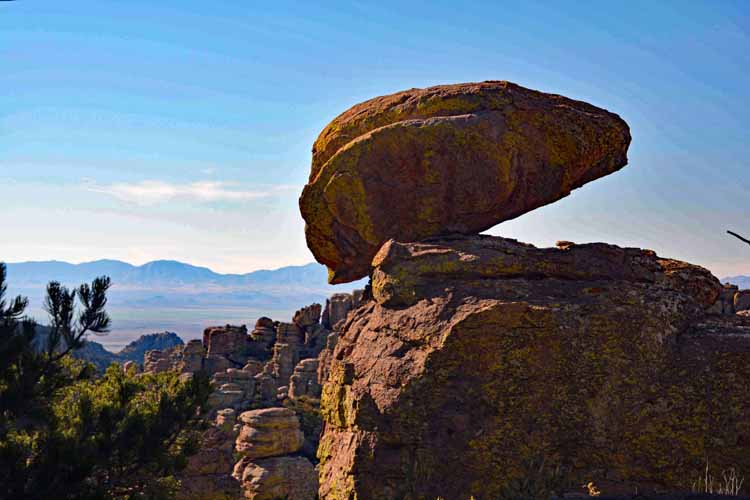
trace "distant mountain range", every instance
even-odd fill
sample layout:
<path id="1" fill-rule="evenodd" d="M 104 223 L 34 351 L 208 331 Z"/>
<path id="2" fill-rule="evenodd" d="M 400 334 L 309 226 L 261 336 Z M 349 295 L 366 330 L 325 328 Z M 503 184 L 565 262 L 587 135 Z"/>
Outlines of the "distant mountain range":
<path id="1" fill-rule="evenodd" d="M 165 260 L 154 261 L 138 266 L 115 260 L 99 260 L 75 265 L 59 261 L 49 261 L 8 263 L 9 280 L 17 287 L 44 286 L 52 279 L 65 283 L 81 283 L 102 275 L 110 276 L 117 287 L 160 288 L 214 286 L 228 288 L 257 286 L 278 288 L 289 287 L 327 290 L 327 272 L 324 266 L 312 263 L 306 265 L 284 267 L 274 270 L 260 270 L 244 274 L 221 274 L 204 267 L 195 266 L 177 261 Z"/>
<path id="2" fill-rule="evenodd" d="M 739 286 L 740 289 L 750 289 L 750 276 L 734 276 L 732 277 L 728 277 L 721 279 L 722 283 L 731 283 Z"/>
<path id="3" fill-rule="evenodd" d="M 102 374 L 114 361 L 123 364 L 128 361 L 133 361 L 142 366 L 145 353 L 150 350 L 165 350 L 175 346 L 184 344 L 183 340 L 176 334 L 172 332 L 163 332 L 143 335 L 130 343 L 118 353 L 114 353 L 106 349 L 99 343 L 89 337 L 82 348 L 72 351 L 72 357 L 87 361 L 95 365 L 98 371 Z M 46 345 L 46 340 L 50 333 L 50 327 L 41 325 L 36 326 L 37 335 L 35 343 L 38 349 Z"/>
<path id="4" fill-rule="evenodd" d="M 42 307 L 46 284 L 54 279 L 72 288 L 102 275 L 110 276 L 113 283 L 109 296 L 108 310 L 113 320 L 112 330 L 108 335 L 95 339 L 111 351 L 117 351 L 140 335 L 165 330 L 177 332 L 183 339 L 200 338 L 203 329 L 208 326 L 227 324 L 246 324 L 251 327 L 259 316 L 267 316 L 287 322 L 295 310 L 314 302 L 324 303 L 325 299 L 333 293 L 350 291 L 365 286 L 366 280 L 335 286 L 327 285 L 327 272 L 324 266 L 313 263 L 305 265 L 284 267 L 274 270 L 261 270 L 244 274 L 219 274 L 207 268 L 169 260 L 154 261 L 138 266 L 115 260 L 99 260 L 92 262 L 77 264 L 55 261 L 8 263 L 9 295 L 22 294 L 30 298 L 30 314 L 43 324 L 47 319 Z"/>

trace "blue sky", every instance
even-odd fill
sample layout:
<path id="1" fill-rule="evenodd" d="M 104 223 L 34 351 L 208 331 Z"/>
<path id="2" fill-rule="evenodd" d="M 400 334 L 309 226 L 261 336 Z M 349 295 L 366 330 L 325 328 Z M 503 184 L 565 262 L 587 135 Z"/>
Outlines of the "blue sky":
<path id="1" fill-rule="evenodd" d="M 558 240 L 599 241 L 650 248 L 664 255 L 705 265 L 719 275 L 750 273 L 750 248 L 723 234 L 727 228 L 750 234 L 750 3 L 744 1 L 690 2 L 326 2 L 277 2 L 166 0 L 21 0 L 0 3 L 0 225 L 0 261 L 57 259 L 77 262 L 112 257 L 138 264 L 155 259 L 178 259 L 229 273 L 310 262 L 296 200 L 309 171 L 311 145 L 324 125 L 349 106 L 371 97 L 409 88 L 445 83 L 500 79 L 590 102 L 620 114 L 632 126 L 631 164 L 619 173 L 588 185 L 564 200 L 494 228 L 489 232 L 547 246 Z"/>

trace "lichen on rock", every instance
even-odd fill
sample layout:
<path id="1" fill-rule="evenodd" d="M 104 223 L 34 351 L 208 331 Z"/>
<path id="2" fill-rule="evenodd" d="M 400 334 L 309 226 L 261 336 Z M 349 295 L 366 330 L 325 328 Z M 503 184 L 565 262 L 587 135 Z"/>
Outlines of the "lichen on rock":
<path id="1" fill-rule="evenodd" d="M 527 89 L 508 82 L 487 82 L 414 89 L 360 103 L 338 117 L 322 132 L 314 147 L 311 177 L 300 198 L 300 207 L 306 226 L 307 244 L 318 261 L 328 266 L 330 283 L 349 282 L 367 275 L 372 257 L 389 237 L 408 242 L 448 233 L 474 234 L 564 197 L 583 184 L 617 171 L 625 165 L 630 136 L 627 124 L 614 114 L 579 101 Z"/>

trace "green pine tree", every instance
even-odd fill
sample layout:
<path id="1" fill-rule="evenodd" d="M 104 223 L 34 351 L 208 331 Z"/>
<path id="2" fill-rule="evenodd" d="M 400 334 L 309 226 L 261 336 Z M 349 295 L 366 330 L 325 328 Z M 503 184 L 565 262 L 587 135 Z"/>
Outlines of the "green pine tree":
<path id="1" fill-rule="evenodd" d="M 56 282 L 48 284 L 45 307 L 50 317 L 50 334 L 45 338 L 38 338 L 34 321 L 24 317 L 28 300 L 20 296 L 6 301 L 6 266 L 0 262 L 0 486 L 0 499 L 148 499 L 153 500 L 170 498 L 179 486 L 173 475 L 186 464 L 187 457 L 196 450 L 197 434 L 202 422 L 198 417 L 210 390 L 206 374 L 198 374 L 184 381 L 177 373 L 147 374 L 126 373 L 117 365 L 111 366 L 101 378 L 95 378 L 93 366 L 72 358 L 71 353 L 83 346 L 87 334 L 107 333 L 111 321 L 105 310 L 110 280 L 103 276 L 72 291 Z"/>

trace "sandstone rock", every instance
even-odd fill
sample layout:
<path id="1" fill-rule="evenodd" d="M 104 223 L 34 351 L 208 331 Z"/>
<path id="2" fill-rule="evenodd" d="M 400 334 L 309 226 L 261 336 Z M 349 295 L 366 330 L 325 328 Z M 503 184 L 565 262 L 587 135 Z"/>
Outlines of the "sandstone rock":
<path id="1" fill-rule="evenodd" d="M 282 386 L 277 389 L 276 400 L 283 403 L 288 397 L 289 387 L 285 385 L 283 386 Z"/>
<path id="2" fill-rule="evenodd" d="M 283 322 L 278 324 L 277 329 L 277 338 L 276 343 L 284 343 L 296 347 L 304 343 L 304 332 L 295 323 L 285 323 Z"/>
<path id="3" fill-rule="evenodd" d="M 275 400 L 277 393 L 277 386 L 278 388 L 277 380 L 269 373 L 262 372 L 255 376 L 256 386 L 258 389 L 258 395 L 262 401 L 271 401 Z"/>
<path id="4" fill-rule="evenodd" d="M 298 349 L 291 345 L 285 343 L 277 342 L 274 346 L 272 359 L 269 363 L 274 377 L 277 381 L 279 385 L 286 385 L 293 372 L 294 368 L 299 361 Z"/>
<path id="5" fill-rule="evenodd" d="M 345 111 L 325 128 L 314 145 L 312 173 L 299 201 L 308 245 L 317 260 L 329 267 L 329 283 L 341 283 L 367 276 L 372 257 L 386 240 L 414 241 L 450 233 L 473 234 L 567 196 L 574 189 L 626 166 L 630 135 L 628 125 L 616 115 L 583 102 L 527 89 L 511 83 L 495 81 L 414 89 L 370 100 Z"/>
<path id="6" fill-rule="evenodd" d="M 262 317 L 257 320 L 255 327 L 250 335 L 253 342 L 258 344 L 263 349 L 270 349 L 276 339 L 276 332 L 274 322 L 270 318 Z"/>
<path id="7" fill-rule="evenodd" d="M 234 465 L 233 447 L 238 431 L 235 426 L 237 415 L 233 409 L 224 409 L 217 412 L 215 421 L 203 434 L 200 441 L 200 446 L 197 453 L 189 457 L 186 467 L 179 475 L 181 486 L 177 496 L 177 500 L 236 500 L 240 495 L 239 482 L 231 476 Z"/>
<path id="8" fill-rule="evenodd" d="M 244 391 L 235 384 L 225 384 L 210 394 L 208 400 L 208 406 L 213 409 L 241 406 L 247 399 Z"/>
<path id="9" fill-rule="evenodd" d="M 284 455 L 297 452 L 303 445 L 304 437 L 300 429 L 299 420 L 293 411 L 287 408 L 277 407 L 243 412 L 238 419 L 243 425 L 237 438 L 235 450 L 251 460 Z"/>
<path id="10" fill-rule="evenodd" d="M 699 267 L 659 258 L 651 252 L 599 244 L 567 246 L 563 249 L 541 249 L 498 238 L 473 237 L 414 244 L 391 243 L 378 255 L 372 286 L 374 298 L 351 313 L 343 326 L 320 402 L 325 426 L 319 449 L 321 499 L 374 498 L 381 500 L 429 498 L 498 498 L 507 482 L 525 477 L 530 459 L 544 457 L 547 465 L 569 467 L 572 480 L 581 485 L 592 478 L 617 477 L 632 491 L 644 492 L 654 484 L 667 491 L 683 489 L 685 478 L 699 477 L 707 461 L 715 469 L 750 470 L 750 376 L 750 314 L 705 319 L 704 312 L 718 293 L 719 283 Z"/>
<path id="11" fill-rule="evenodd" d="M 290 380 L 289 391 L 289 398 L 294 399 L 304 396 L 314 398 L 320 398 L 320 393 L 322 388 L 318 381 L 318 376 L 319 360 L 314 358 L 301 360 L 295 368 Z"/>
<path id="12" fill-rule="evenodd" d="M 299 359 L 312 358 L 317 357 L 321 351 L 325 348 L 327 341 L 327 337 L 330 335 L 331 331 L 323 326 L 321 323 L 315 325 L 306 327 L 304 333 L 305 337 L 304 341 L 304 345 L 300 351 Z"/>
<path id="13" fill-rule="evenodd" d="M 328 379 L 329 373 L 329 368 L 332 362 L 334 350 L 337 344 L 340 335 L 336 332 L 332 332 L 327 338 L 326 346 L 319 354 L 317 358 L 318 360 L 318 379 L 319 383 L 323 383 Z"/>
<path id="14" fill-rule="evenodd" d="M 322 306 L 320 304 L 314 303 L 295 312 L 293 317 L 293 321 L 299 328 L 303 329 L 309 326 L 315 325 L 319 323 L 322 310 Z"/>
<path id="15" fill-rule="evenodd" d="M 157 373 L 167 371 L 173 369 L 173 361 L 170 356 L 169 352 L 158 350 L 150 350 L 145 353 L 144 358 L 144 372 L 153 373 Z"/>
<path id="16" fill-rule="evenodd" d="M 183 349 L 182 360 L 180 367 L 181 371 L 186 372 L 196 372 L 202 369 L 203 358 L 206 356 L 206 351 L 201 340 L 195 339 L 188 342 Z"/>
<path id="17" fill-rule="evenodd" d="M 355 308 L 360 306 L 364 300 L 364 290 L 360 289 L 356 289 L 352 291 L 352 308 Z"/>
<path id="18" fill-rule="evenodd" d="M 240 356 L 244 355 L 248 336 L 246 326 L 239 327 L 230 325 L 220 327 L 210 327 L 204 330 L 203 339 L 203 343 L 206 349 L 208 355 L 236 356 Z"/>
<path id="19" fill-rule="evenodd" d="M 228 408 L 218 411 L 215 420 L 215 425 L 219 428 L 226 433 L 232 432 L 237 421 L 237 412 L 233 409 Z"/>
<path id="20" fill-rule="evenodd" d="M 335 330 L 339 322 L 345 319 L 348 313 L 352 308 L 352 295 L 345 293 L 338 293 L 333 295 L 326 301 L 326 305 L 323 325 L 330 330 Z"/>
<path id="21" fill-rule="evenodd" d="M 203 359 L 203 369 L 210 375 L 224 372 L 228 369 L 236 366 L 239 364 L 228 357 L 224 355 L 210 354 Z"/>
<path id="22" fill-rule="evenodd" d="M 292 457 L 284 456 L 255 460 L 251 460 L 246 457 L 236 464 L 233 475 L 241 484 L 244 498 L 248 500 L 312 500 L 316 498 L 318 486 L 317 476 L 314 466 L 306 458 L 298 456 Z"/>
<path id="23" fill-rule="evenodd" d="M 373 260 L 372 294 L 379 303 L 391 306 L 411 305 L 432 294 L 443 294 L 452 283 L 465 284 L 468 280 L 481 292 L 483 280 L 487 280 L 489 294 L 494 293 L 494 284 L 519 279 L 531 280 L 541 278 L 574 281 L 621 281 L 656 284 L 686 294 L 705 309 L 715 302 L 722 289 L 720 282 L 706 269 L 670 259 L 660 259 L 653 251 L 619 247 L 602 243 L 571 245 L 562 248 L 539 248 L 513 240 L 488 236 L 469 236 L 438 240 L 428 243 L 401 243 L 391 240 L 384 245 Z"/>
<path id="24" fill-rule="evenodd" d="M 750 290 L 741 290 L 735 293 L 733 301 L 734 311 L 738 312 L 750 310 Z"/>
<path id="25" fill-rule="evenodd" d="M 261 372 L 263 368 L 263 364 L 256 360 L 248 360 L 248 362 L 243 366 L 242 370 L 247 372 L 254 376 Z"/>
<path id="26" fill-rule="evenodd" d="M 726 282 L 722 287 L 719 295 L 712 306 L 708 310 L 708 314 L 719 315 L 731 315 L 735 314 L 734 301 L 734 296 L 739 290 L 738 286 Z"/>

